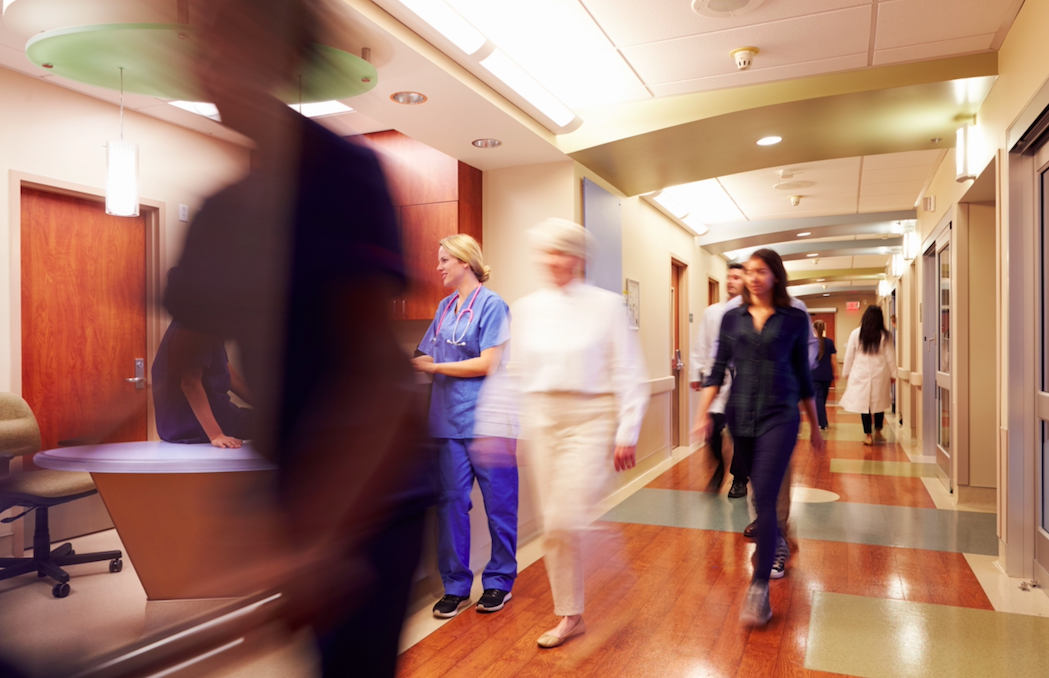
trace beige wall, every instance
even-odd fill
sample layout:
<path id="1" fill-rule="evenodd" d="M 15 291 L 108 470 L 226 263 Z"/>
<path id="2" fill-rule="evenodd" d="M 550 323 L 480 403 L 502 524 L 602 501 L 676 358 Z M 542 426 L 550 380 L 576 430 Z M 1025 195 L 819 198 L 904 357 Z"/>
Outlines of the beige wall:
<path id="1" fill-rule="evenodd" d="M 987 321 L 994 311 L 996 299 L 995 234 L 995 206 L 970 204 L 968 209 L 969 295 L 968 331 L 969 335 L 969 486 L 997 487 L 996 442 L 997 438 L 995 410 L 993 395 L 996 390 L 996 338 L 995 323 Z"/>

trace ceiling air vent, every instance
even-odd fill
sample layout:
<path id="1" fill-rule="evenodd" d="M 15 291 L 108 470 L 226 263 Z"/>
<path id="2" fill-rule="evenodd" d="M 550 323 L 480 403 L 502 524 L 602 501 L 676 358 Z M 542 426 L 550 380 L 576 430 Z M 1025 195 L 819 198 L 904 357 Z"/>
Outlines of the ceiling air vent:
<path id="1" fill-rule="evenodd" d="M 692 0 L 692 9 L 699 14 L 706 16 L 724 18 L 738 16 L 752 11 L 762 5 L 766 0 Z"/>

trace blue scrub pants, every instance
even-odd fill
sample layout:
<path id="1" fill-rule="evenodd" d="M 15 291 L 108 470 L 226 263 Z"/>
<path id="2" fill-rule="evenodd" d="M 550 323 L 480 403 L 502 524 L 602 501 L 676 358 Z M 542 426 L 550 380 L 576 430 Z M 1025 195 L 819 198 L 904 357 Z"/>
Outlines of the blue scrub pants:
<path id="1" fill-rule="evenodd" d="M 509 447 L 503 457 L 507 463 L 498 465 L 479 463 L 469 449 L 470 439 L 437 439 L 440 484 L 438 510 L 438 564 L 446 595 L 469 596 L 474 576 L 469 566 L 471 493 L 475 477 L 482 493 L 492 541 L 491 557 L 482 575 L 483 588 L 510 591 L 517 574 L 516 552 L 518 520 L 518 472 L 515 460 L 516 439 L 496 439 Z"/>

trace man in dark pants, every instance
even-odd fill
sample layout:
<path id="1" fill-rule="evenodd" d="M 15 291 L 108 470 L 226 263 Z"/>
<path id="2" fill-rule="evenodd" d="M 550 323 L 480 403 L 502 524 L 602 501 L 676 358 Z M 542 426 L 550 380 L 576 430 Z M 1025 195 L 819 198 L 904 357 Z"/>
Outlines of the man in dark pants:
<path id="1" fill-rule="evenodd" d="M 709 374 L 713 361 L 710 348 L 717 337 L 726 303 L 717 303 L 708 306 L 703 315 L 698 336 L 693 343 L 691 356 L 692 368 L 691 388 L 696 391 L 701 390 L 703 381 Z M 723 434 L 725 427 L 724 407 L 727 401 L 731 382 L 729 378 L 712 407 L 710 414 L 713 424 L 709 438 L 706 442 L 717 465 L 706 491 L 719 492 L 724 479 Z M 750 474 L 750 460 L 746 452 L 734 449 L 730 471 L 734 477 L 728 495 L 731 499 L 746 496 L 748 479 Z M 726 288 L 729 300 L 735 299 L 743 289 L 742 264 L 732 263 L 727 267 Z"/>
<path id="2" fill-rule="evenodd" d="M 325 676 L 392 676 L 413 573 L 419 558 L 425 508 L 434 501 L 425 462 L 424 431 L 413 372 L 394 335 L 389 303 L 407 282 L 394 212 L 377 158 L 369 149 L 348 142 L 298 114 L 270 93 L 299 87 L 298 78 L 312 60 L 319 16 L 309 0 L 222 0 L 197 30 L 203 96 L 216 104 L 223 123 L 256 142 L 251 171 L 243 179 L 209 198 L 191 225 L 180 262 L 170 273 L 164 302 L 174 319 L 190 330 L 237 342 L 259 419 L 253 447 L 279 466 L 277 496 L 285 515 L 290 545 L 302 565 L 282 582 L 292 622 L 310 625 L 318 634 Z"/>

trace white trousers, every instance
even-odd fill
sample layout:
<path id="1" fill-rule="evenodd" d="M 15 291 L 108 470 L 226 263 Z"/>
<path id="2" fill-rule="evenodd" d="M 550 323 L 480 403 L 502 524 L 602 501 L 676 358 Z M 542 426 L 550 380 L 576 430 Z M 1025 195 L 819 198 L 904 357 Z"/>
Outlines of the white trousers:
<path id="1" fill-rule="evenodd" d="M 537 492 L 544 528 L 545 564 L 551 586 L 555 614 L 559 616 L 580 615 L 584 609 L 584 568 L 582 548 L 582 532 L 598 518 L 597 506 L 607 492 L 609 481 L 614 472 L 613 451 L 617 422 L 615 396 L 572 393 L 529 393 L 525 401 L 525 434 L 529 441 L 528 463 Z"/>

